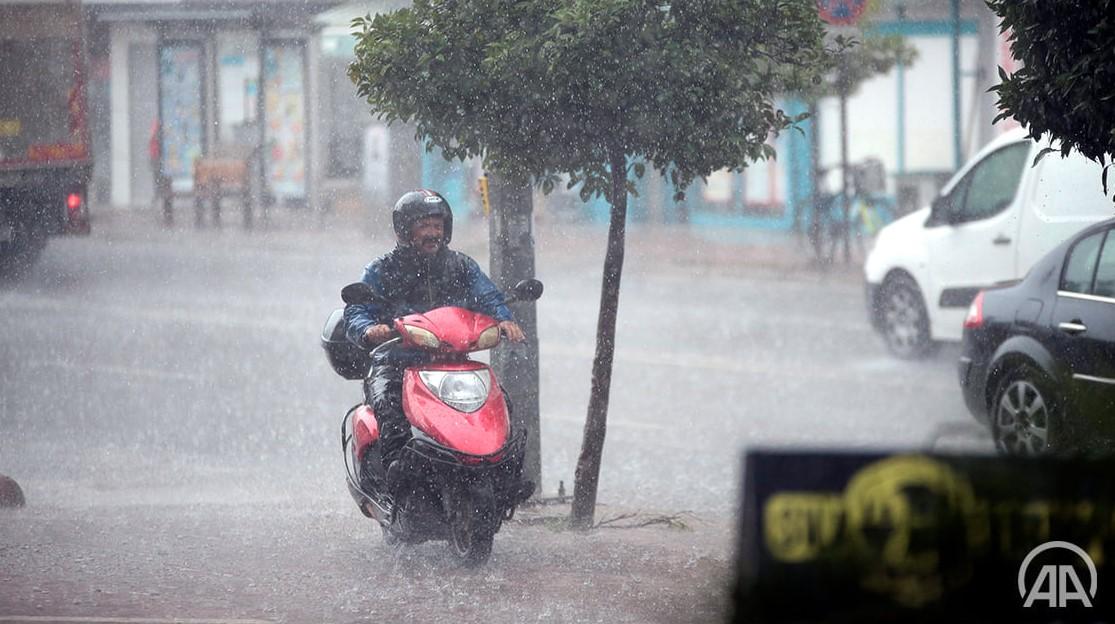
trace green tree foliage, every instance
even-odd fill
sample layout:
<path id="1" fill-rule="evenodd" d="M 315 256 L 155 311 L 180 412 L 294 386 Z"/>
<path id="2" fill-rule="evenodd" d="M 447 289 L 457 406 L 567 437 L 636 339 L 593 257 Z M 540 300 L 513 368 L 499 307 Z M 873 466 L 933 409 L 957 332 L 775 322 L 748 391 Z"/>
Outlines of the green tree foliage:
<path id="1" fill-rule="evenodd" d="M 488 170 L 551 190 L 564 174 L 570 187 L 580 184 L 581 198 L 602 194 L 612 206 L 603 278 L 591 391 L 581 455 L 577 465 L 572 522 L 577 527 L 591 527 L 609 394 L 628 193 L 634 189 L 628 175 L 643 176 L 648 164 L 671 180 L 679 196 L 690 183 L 719 169 L 740 170 L 750 162 L 775 155 L 767 139 L 795 122 L 772 104 L 776 93 L 797 91 L 815 79 L 826 58 L 822 27 L 813 0 L 415 0 L 413 7 L 353 21 L 357 40 L 350 77 L 376 114 L 385 119 L 416 123 L 418 134 L 450 158 L 482 157 Z"/>
<path id="2" fill-rule="evenodd" d="M 1024 66 L 1008 76 L 1000 67 L 1001 83 L 991 89 L 999 94 L 1000 119 L 1012 117 L 1025 127 L 1032 138 L 1039 139 L 1047 133 L 1058 142 L 1063 154 L 1075 149 L 1088 158 L 1103 164 L 1115 156 L 1115 54 L 1111 51 L 1115 37 L 1115 0 L 1060 0 L 1053 2 L 1037 0 L 989 0 L 988 5 L 1001 19 L 1001 31 L 1010 33 L 1011 54 Z"/>
<path id="3" fill-rule="evenodd" d="M 815 5 L 807 0 L 706 0 L 672 3 L 655 0 L 417 0 L 411 8 L 355 20 L 357 43 L 349 75 L 374 112 L 386 120 L 415 121 L 420 136 L 442 149 L 448 158 L 484 157 L 486 168 L 509 175 L 525 176 L 549 191 L 561 172 L 584 184 L 584 193 L 610 195 L 609 151 L 620 151 L 633 160 L 645 160 L 683 188 L 700 176 L 774 155 L 766 143 L 769 134 L 787 128 L 794 121 L 772 105 L 772 95 L 805 85 L 824 56 Z"/>

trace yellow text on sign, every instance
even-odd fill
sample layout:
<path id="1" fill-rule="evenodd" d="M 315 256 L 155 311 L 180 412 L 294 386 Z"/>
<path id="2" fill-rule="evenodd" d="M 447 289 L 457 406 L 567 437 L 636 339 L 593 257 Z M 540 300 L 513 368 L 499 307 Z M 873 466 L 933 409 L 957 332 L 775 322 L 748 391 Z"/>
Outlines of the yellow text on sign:
<path id="1" fill-rule="evenodd" d="M 786 562 L 801 562 L 813 559 L 826 547 L 832 545 L 839 535 L 844 511 L 843 501 L 840 496 L 810 493 L 779 493 L 770 498 L 764 510 L 764 529 L 767 546 L 776 559 Z"/>

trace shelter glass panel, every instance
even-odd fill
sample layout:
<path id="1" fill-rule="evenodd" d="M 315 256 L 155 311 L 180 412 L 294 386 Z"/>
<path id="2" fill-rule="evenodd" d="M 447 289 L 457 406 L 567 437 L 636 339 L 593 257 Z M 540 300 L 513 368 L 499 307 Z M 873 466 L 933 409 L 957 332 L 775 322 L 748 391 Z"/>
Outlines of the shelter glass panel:
<path id="1" fill-rule="evenodd" d="M 275 41 L 265 44 L 263 59 L 264 157 L 268 189 L 277 198 L 287 200 L 305 200 L 307 196 L 307 118 L 305 86 L 305 48 L 301 41 Z"/>
<path id="2" fill-rule="evenodd" d="M 203 53 L 201 45 L 196 42 L 167 42 L 159 50 L 160 107 L 158 116 L 161 121 L 160 140 L 163 174 L 170 179 L 173 190 L 177 192 L 190 192 L 193 188 L 193 162 L 204 153 L 204 123 L 202 63 Z"/>

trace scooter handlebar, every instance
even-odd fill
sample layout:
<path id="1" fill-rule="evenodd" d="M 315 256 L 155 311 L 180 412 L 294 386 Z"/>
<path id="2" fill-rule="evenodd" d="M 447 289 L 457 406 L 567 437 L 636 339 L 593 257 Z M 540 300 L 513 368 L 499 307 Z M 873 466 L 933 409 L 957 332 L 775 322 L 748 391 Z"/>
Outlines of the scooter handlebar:
<path id="1" fill-rule="evenodd" d="M 371 349 L 370 354 L 373 357 L 379 352 L 395 346 L 402 342 L 402 337 L 397 335 L 395 331 L 396 337 L 390 339 L 383 342 Z"/>

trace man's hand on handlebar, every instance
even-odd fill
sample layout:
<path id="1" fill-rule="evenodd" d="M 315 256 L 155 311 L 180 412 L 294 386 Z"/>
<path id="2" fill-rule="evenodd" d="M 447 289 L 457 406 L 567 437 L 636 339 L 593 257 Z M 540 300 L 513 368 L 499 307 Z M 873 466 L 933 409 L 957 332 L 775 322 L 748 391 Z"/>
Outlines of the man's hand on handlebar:
<path id="1" fill-rule="evenodd" d="M 511 342 L 521 342 L 525 340 L 525 335 L 519 325 L 513 321 L 508 320 L 499 322 L 498 326 L 502 334 L 504 334 Z"/>
<path id="2" fill-rule="evenodd" d="M 365 339 L 368 343 L 375 344 L 381 343 L 391 338 L 394 334 L 394 330 L 391 326 L 384 324 L 379 324 L 368 327 L 365 332 Z"/>

